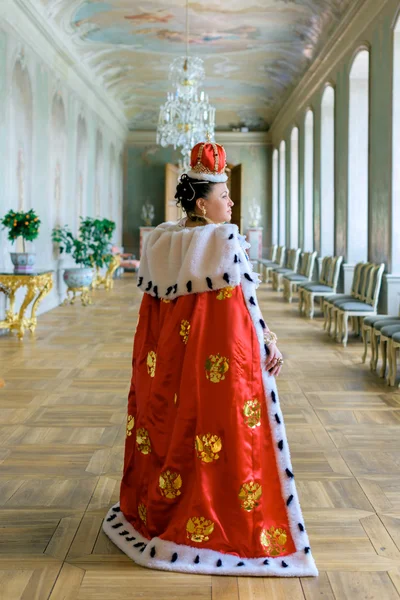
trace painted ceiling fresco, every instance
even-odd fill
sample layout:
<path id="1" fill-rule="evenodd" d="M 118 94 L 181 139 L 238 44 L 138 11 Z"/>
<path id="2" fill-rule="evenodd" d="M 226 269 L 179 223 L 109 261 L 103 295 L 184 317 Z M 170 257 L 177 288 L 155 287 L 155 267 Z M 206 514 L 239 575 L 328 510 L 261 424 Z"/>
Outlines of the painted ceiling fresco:
<path id="1" fill-rule="evenodd" d="M 211 2 L 189 2 L 189 53 L 203 58 L 207 76 L 202 87 L 216 107 L 216 125 L 219 130 L 245 125 L 252 130 L 267 129 L 284 100 L 310 65 L 350 5 L 352 0 L 215 0 Z M 68 36 L 68 40 L 105 89 L 123 105 L 131 129 L 154 129 L 157 125 L 159 106 L 165 102 L 167 91 L 172 89 L 168 79 L 168 66 L 174 58 L 185 54 L 185 0 L 110 0 L 101 2 L 96 0 L 31 0 L 43 10 L 48 18 Z"/>

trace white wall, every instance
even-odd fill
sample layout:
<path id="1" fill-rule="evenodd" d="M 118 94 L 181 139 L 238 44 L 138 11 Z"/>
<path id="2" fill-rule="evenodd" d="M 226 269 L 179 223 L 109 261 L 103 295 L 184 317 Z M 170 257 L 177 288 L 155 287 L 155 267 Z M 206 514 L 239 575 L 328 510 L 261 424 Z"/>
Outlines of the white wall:
<path id="1" fill-rule="evenodd" d="M 67 65 L 59 61 L 60 71 L 48 63 L 48 53 L 43 50 L 42 58 L 37 42 L 34 49 L 29 45 L 30 40 L 19 34 L 10 23 L 0 15 L 0 172 L 2 176 L 0 195 L 0 218 L 9 210 L 35 210 L 42 222 L 39 235 L 33 244 L 38 269 L 54 269 L 54 289 L 40 306 L 39 313 L 54 307 L 63 299 L 65 291 L 60 270 L 63 266 L 73 264 L 70 257 L 58 260 L 51 239 L 51 231 L 54 226 L 68 224 L 75 233 L 81 216 L 113 217 L 117 225 L 114 241 L 121 245 L 122 217 L 122 171 L 115 168 L 115 155 L 122 156 L 124 140 L 123 129 L 106 122 L 100 115 L 100 102 L 88 101 L 90 89 L 82 97 L 68 84 Z M 7 232 L 0 229 L 0 271 L 13 270 L 9 251 L 21 250 L 7 240 Z M 96 163 L 96 139 L 101 141 L 101 155 Z M 4 313 L 5 297 L 0 293 L 0 319 Z M 17 307 L 23 295 L 22 291 L 18 294 Z M 95 190 L 101 203 L 95 203 Z"/>

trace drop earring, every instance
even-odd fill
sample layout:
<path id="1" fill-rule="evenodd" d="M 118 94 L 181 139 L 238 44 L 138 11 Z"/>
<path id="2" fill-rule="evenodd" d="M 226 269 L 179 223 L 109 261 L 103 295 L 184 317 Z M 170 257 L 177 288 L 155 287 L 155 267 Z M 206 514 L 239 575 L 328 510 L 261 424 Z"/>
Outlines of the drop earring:
<path id="1" fill-rule="evenodd" d="M 204 218 L 206 215 L 206 210 L 204 206 L 203 205 L 202 210 L 201 208 Z"/>

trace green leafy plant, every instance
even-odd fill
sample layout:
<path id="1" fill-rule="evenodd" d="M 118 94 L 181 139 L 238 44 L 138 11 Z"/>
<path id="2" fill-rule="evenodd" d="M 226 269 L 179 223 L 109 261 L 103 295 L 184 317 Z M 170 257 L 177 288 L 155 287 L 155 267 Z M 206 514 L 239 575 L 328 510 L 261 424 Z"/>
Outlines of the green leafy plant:
<path id="1" fill-rule="evenodd" d="M 59 244 L 59 248 L 60 254 L 66 253 L 67 254 L 71 254 L 76 264 L 77 264 L 83 267 L 91 267 L 92 265 L 89 246 L 87 242 L 74 237 L 68 226 L 66 224 L 64 227 L 56 226 L 52 232 L 52 241 Z"/>
<path id="2" fill-rule="evenodd" d="M 116 226 L 115 222 L 107 219 L 94 219 L 90 217 L 81 220 L 80 233 L 82 240 L 86 240 L 90 248 L 91 254 L 92 265 L 100 268 L 109 263 L 112 257 L 111 250 L 111 238 Z"/>
<path id="3" fill-rule="evenodd" d="M 110 251 L 112 235 L 115 229 L 115 223 L 107 219 L 94 219 L 89 217 L 81 218 L 78 237 L 74 236 L 67 225 L 63 227 L 55 227 L 52 232 L 52 241 L 60 244 L 59 249 L 61 254 L 64 252 L 71 255 L 77 264 L 83 267 L 96 267 L 100 268 L 110 262 L 112 256 Z"/>
<path id="4" fill-rule="evenodd" d="M 4 228 L 9 228 L 8 239 L 14 243 L 18 237 L 22 237 L 23 243 L 23 252 L 25 252 L 25 240 L 32 241 L 38 237 L 39 229 L 41 222 L 33 209 L 29 210 L 31 211 L 25 212 L 21 211 L 17 212 L 10 210 L 0 221 Z"/>

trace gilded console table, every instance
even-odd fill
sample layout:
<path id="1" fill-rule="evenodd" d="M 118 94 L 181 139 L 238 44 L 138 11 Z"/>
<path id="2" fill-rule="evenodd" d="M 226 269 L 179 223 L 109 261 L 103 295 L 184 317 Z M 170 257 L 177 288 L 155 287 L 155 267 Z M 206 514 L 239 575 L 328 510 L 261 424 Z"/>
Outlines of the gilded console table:
<path id="1" fill-rule="evenodd" d="M 105 276 L 101 275 L 97 267 L 96 271 L 92 286 L 94 289 L 100 286 L 100 285 L 104 285 L 106 291 L 108 291 L 113 288 L 114 283 L 113 276 L 115 272 L 119 267 L 121 263 L 121 256 L 118 254 L 113 254 L 111 259 Z"/>
<path id="2" fill-rule="evenodd" d="M 0 321 L 0 329 L 5 329 L 16 330 L 19 338 L 22 339 L 24 336 L 25 329 L 29 329 L 32 333 L 35 331 L 37 323 L 36 312 L 39 304 L 43 299 L 51 290 L 53 286 L 52 271 L 39 271 L 31 273 L 20 273 L 6 272 L 0 273 L 0 291 L 6 294 L 9 300 L 9 306 L 6 312 L 5 320 Z M 25 297 L 17 314 L 14 311 L 16 291 L 22 287 L 26 287 Z M 32 302 L 30 317 L 24 315 Z"/>

